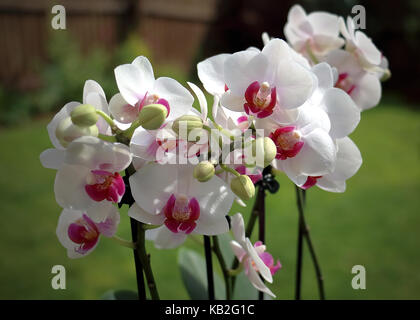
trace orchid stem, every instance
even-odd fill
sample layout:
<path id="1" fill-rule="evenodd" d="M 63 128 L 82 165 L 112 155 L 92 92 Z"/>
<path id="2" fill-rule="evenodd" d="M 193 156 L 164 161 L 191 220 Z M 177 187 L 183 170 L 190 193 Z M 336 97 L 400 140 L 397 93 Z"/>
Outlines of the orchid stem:
<path id="1" fill-rule="evenodd" d="M 111 136 L 99 133 L 98 135 L 98 139 L 99 138 L 102 140 L 110 142 L 117 142 L 117 140 L 115 136 Z"/>
<path id="2" fill-rule="evenodd" d="M 306 196 L 305 191 L 296 186 L 297 201 L 299 213 L 300 220 L 301 218 L 302 237 L 306 240 L 309 250 L 312 261 L 315 269 L 318 287 L 319 292 L 320 300 L 325 300 L 325 294 L 322 274 L 315 250 L 310 237 L 309 228 L 305 222 L 304 211 L 304 205 L 306 201 Z"/>
<path id="3" fill-rule="evenodd" d="M 123 239 L 115 235 L 111 238 L 113 240 L 122 246 L 132 249 L 134 249 L 136 247 L 135 243 L 134 243 L 131 241 Z"/>
<path id="4" fill-rule="evenodd" d="M 211 246 L 210 237 L 205 235 L 203 236 L 204 240 L 205 257 L 206 263 L 207 279 L 208 287 L 208 299 L 211 300 L 215 300 L 214 282 L 213 271 Z"/>
<path id="5" fill-rule="evenodd" d="M 143 267 L 140 259 L 139 258 L 138 251 L 138 247 L 137 246 L 133 249 L 135 265 L 136 275 L 138 294 L 138 299 L 143 301 L 146 300 L 146 293 L 144 281 L 143 271 Z M 138 228 L 137 221 L 132 218 L 130 218 L 132 237 L 133 243 L 137 243 L 138 239 L 137 240 L 138 235 L 137 228 Z"/>
<path id="6" fill-rule="evenodd" d="M 103 118 L 108 124 L 111 128 L 112 131 L 114 132 L 119 130 L 118 128 L 111 117 L 101 110 L 98 110 L 97 108 L 96 113 L 97 114 Z"/>
<path id="7" fill-rule="evenodd" d="M 137 251 L 139 255 L 140 260 L 143 266 L 143 268 L 146 279 L 147 284 L 152 300 L 160 300 L 153 274 L 150 262 L 150 255 L 146 253 L 145 242 L 145 231 L 143 227 L 143 223 L 137 222 L 138 225 L 137 230 L 138 235 L 137 242 Z"/>
<path id="8" fill-rule="evenodd" d="M 216 236 L 212 236 L 213 242 L 213 250 L 215 254 L 218 259 L 223 275 L 225 283 L 226 296 L 226 300 L 231 300 L 231 287 L 230 274 L 225 261 L 219 245 L 218 237 Z"/>
<path id="9" fill-rule="evenodd" d="M 237 177 L 241 176 L 240 175 L 240 173 L 235 170 L 234 169 L 229 167 L 225 165 L 220 163 L 220 167 L 225 171 L 230 173 Z"/>
<path id="10" fill-rule="evenodd" d="M 304 230 L 302 215 L 300 196 L 300 191 L 298 187 L 296 187 L 297 205 L 299 209 L 298 224 L 298 231 L 297 252 L 296 269 L 295 300 L 300 300 L 301 298 L 301 285 L 302 273 L 303 251 L 303 228 Z"/>

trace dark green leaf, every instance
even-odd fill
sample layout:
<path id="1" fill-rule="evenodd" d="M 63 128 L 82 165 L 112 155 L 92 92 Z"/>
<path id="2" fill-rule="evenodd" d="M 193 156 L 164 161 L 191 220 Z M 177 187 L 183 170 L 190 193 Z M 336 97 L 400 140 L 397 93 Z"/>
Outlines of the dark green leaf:
<path id="1" fill-rule="evenodd" d="M 206 264 L 204 258 L 196 252 L 192 250 L 181 248 L 178 255 L 178 262 L 180 269 L 182 279 L 191 299 L 196 300 L 204 300 L 208 299 L 207 283 Z M 216 299 L 224 299 L 225 297 L 224 291 L 225 291 L 223 282 L 217 273 L 214 273 L 215 295 Z"/>

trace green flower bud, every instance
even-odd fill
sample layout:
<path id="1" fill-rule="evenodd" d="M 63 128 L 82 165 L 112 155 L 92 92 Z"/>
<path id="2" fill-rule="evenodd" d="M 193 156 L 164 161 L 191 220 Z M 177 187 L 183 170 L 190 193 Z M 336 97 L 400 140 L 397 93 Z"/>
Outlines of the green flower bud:
<path id="1" fill-rule="evenodd" d="M 97 122 L 99 117 L 97 113 L 96 112 L 96 108 L 91 105 L 85 104 L 84 104 L 77 106 L 71 113 L 71 119 L 73 123 L 74 124 L 80 127 L 89 127 L 95 125 Z"/>
<path id="2" fill-rule="evenodd" d="M 88 127 L 79 127 L 73 123 L 71 117 L 67 117 L 60 121 L 56 129 L 55 133 L 57 138 L 62 146 L 65 147 L 71 142 L 76 139 L 83 136 L 93 136 L 97 137 L 99 132 L 97 126 L 93 125 Z"/>
<path id="3" fill-rule="evenodd" d="M 277 153 L 277 148 L 274 142 L 268 137 L 260 137 L 252 141 L 251 148 L 248 152 L 252 151 L 252 157 L 249 157 L 249 163 L 246 163 L 246 165 L 252 166 L 256 165 L 266 167 L 272 162 L 275 157 Z"/>
<path id="4" fill-rule="evenodd" d="M 193 172 L 194 179 L 195 178 L 201 182 L 205 182 L 209 180 L 214 176 L 215 172 L 215 168 L 213 164 L 211 162 L 207 161 L 203 161 L 196 165 Z"/>
<path id="5" fill-rule="evenodd" d="M 154 130 L 159 129 L 166 119 L 168 112 L 167 108 L 163 105 L 159 104 L 151 104 L 143 107 L 140 112 L 138 118 L 139 124 L 145 129 L 150 130 Z"/>
<path id="6" fill-rule="evenodd" d="M 201 118 L 197 116 L 193 115 L 185 115 L 176 119 L 173 123 L 172 128 L 175 133 L 179 136 L 180 134 L 185 133 L 189 136 L 190 132 L 196 129 L 202 129 L 203 127 L 203 122 Z M 188 137 L 182 137 L 186 140 L 187 140 Z"/>
<path id="7" fill-rule="evenodd" d="M 274 159 L 277 153 L 277 148 L 275 144 L 272 139 L 268 137 L 264 137 L 263 139 L 264 155 L 264 167 L 267 167 Z"/>
<path id="8" fill-rule="evenodd" d="M 255 194 L 255 187 L 251 179 L 246 175 L 242 175 L 236 177 L 232 179 L 230 186 L 231 186 L 231 190 L 241 199 L 245 201 L 251 199 Z"/>

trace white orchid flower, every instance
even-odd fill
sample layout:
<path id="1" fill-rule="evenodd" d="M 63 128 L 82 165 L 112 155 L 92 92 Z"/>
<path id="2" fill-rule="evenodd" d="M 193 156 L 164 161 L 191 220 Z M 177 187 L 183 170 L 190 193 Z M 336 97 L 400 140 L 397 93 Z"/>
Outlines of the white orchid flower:
<path id="1" fill-rule="evenodd" d="M 117 203 L 120 201 L 125 191 L 125 185 L 123 180 L 119 173 L 128 167 L 131 162 L 132 158 L 128 147 L 119 143 L 109 143 L 94 137 L 86 136 L 77 139 L 72 142 L 64 152 L 62 165 L 59 168 L 55 180 L 54 188 L 56 200 L 61 207 L 74 210 L 86 210 L 93 206 L 99 202 L 106 201 Z"/>
<path id="2" fill-rule="evenodd" d="M 152 104 L 160 104 L 165 106 L 168 110 L 167 121 L 171 121 L 189 112 L 192 108 L 193 98 L 187 89 L 175 80 L 167 77 L 162 77 L 155 79 L 152 66 L 147 58 L 143 56 L 139 56 L 130 64 L 121 65 L 115 68 L 115 74 L 116 80 L 120 93 L 113 96 L 110 102 L 110 111 L 116 120 L 125 124 L 133 122 L 137 117 L 139 112 L 144 106 Z"/>
<path id="3" fill-rule="evenodd" d="M 344 43 L 343 39 L 339 37 L 339 17 L 333 14 L 319 11 L 313 12 L 307 15 L 303 8 L 299 5 L 294 5 L 289 11 L 288 16 L 288 20 L 284 28 L 284 33 L 288 41 L 295 50 L 308 58 L 311 62 L 315 63 L 314 58 L 317 60 L 324 56 L 330 51 L 342 47 Z"/>
<path id="4" fill-rule="evenodd" d="M 64 209 L 60 215 L 56 232 L 58 238 L 61 244 L 67 249 L 68 258 L 79 258 L 85 256 L 93 251 L 96 247 L 98 243 L 100 235 L 107 237 L 113 237 L 120 221 L 120 216 L 116 207 L 108 203 L 99 203 L 84 212 L 68 209 Z"/>
<path id="5" fill-rule="evenodd" d="M 146 232 L 146 237 L 154 242 L 156 248 L 173 248 L 178 246 L 186 240 L 187 235 L 193 233 L 205 235 L 215 235 L 228 232 L 229 226 L 226 217 L 232 205 L 234 198 L 233 194 L 225 182 L 216 176 L 206 182 L 199 182 L 193 178 L 193 165 L 161 165 L 150 162 L 130 177 L 130 185 L 133 197 L 136 203 L 129 209 L 129 215 L 136 220 L 147 224 L 160 225 L 160 227 Z"/>
<path id="6" fill-rule="evenodd" d="M 224 64 L 224 79 L 228 90 L 222 94 L 220 102 L 223 106 L 233 111 L 240 112 L 244 112 L 249 115 L 253 115 L 258 118 L 264 118 L 269 116 L 277 111 L 296 108 L 303 104 L 311 95 L 316 81 L 314 76 L 308 68 L 296 61 L 296 55 L 285 41 L 278 39 L 273 39 L 265 46 L 261 52 L 257 50 L 247 50 L 235 53 L 228 57 Z"/>

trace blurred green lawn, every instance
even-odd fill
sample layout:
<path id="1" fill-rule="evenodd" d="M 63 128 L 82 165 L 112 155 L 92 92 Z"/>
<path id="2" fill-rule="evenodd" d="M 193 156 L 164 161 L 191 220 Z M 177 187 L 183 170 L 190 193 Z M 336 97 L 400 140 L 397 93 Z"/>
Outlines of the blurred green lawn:
<path id="1" fill-rule="evenodd" d="M 383 105 L 362 114 L 362 122 L 352 137 L 362 152 L 364 162 L 358 174 L 348 182 L 348 191 L 344 194 L 332 194 L 313 188 L 308 193 L 307 219 L 319 257 L 325 281 L 327 299 L 420 299 L 420 232 L 420 169 L 419 164 L 420 152 L 420 114 L 397 105 Z M 26 126 L 0 130 L 1 165 L 0 196 L 2 221 L 0 225 L 0 299 L 96 299 L 109 289 L 135 289 L 135 278 L 132 251 L 102 237 L 100 246 L 90 256 L 77 260 L 70 260 L 56 238 L 55 230 L 60 210 L 54 199 L 53 186 L 55 172 L 41 167 L 38 154 L 50 146 L 45 125 L 50 119 L 40 119 Z M 296 251 L 297 223 L 294 188 L 285 177 L 279 177 L 281 188 L 278 194 L 267 196 L 267 244 L 271 253 L 281 259 L 284 268 L 278 272 L 271 287 L 280 299 L 293 299 Z M 187 299 L 188 295 L 183 287 L 176 261 L 177 250 L 157 250 L 149 246 L 158 287 L 162 298 L 171 299 Z M 318 298 L 313 268 L 306 249 L 304 260 L 303 297 L 309 299 Z M 65 266 L 67 273 L 67 290 L 53 290 L 51 286 L 51 267 L 58 264 Z M 351 286 L 351 267 L 358 264 L 366 266 L 367 290 L 353 290 Z M 130 238 L 128 218 L 124 211 L 118 235 Z M 190 240 L 186 245 L 201 252 L 202 248 Z M 248 215 L 250 205 L 243 213 Z"/>

